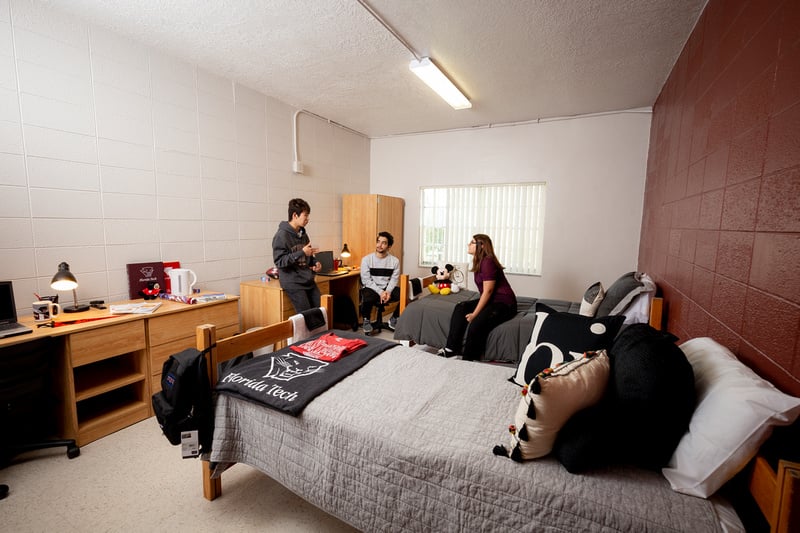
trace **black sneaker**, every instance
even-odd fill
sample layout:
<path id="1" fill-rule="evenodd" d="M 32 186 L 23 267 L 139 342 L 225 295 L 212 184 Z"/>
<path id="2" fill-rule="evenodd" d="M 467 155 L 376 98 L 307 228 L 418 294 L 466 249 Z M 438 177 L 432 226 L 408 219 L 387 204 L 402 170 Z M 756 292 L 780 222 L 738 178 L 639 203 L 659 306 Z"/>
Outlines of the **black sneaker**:
<path id="1" fill-rule="evenodd" d="M 454 351 L 446 348 L 441 348 L 437 353 L 438 356 L 447 358 L 452 357 L 456 354 Z"/>
<path id="2" fill-rule="evenodd" d="M 392 331 L 395 331 L 397 321 L 397 317 L 391 316 L 387 324 L 388 329 Z"/>
<path id="3" fill-rule="evenodd" d="M 372 333 L 373 329 L 372 325 L 369 319 L 365 318 L 363 322 L 363 330 L 364 334 L 369 335 Z"/>

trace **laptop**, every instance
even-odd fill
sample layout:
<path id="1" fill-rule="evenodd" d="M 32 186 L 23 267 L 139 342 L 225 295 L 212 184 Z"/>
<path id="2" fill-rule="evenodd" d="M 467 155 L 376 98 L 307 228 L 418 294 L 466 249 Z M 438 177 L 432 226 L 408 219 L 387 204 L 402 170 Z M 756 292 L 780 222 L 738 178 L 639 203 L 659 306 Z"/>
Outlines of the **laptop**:
<path id="1" fill-rule="evenodd" d="M 320 271 L 316 273 L 317 275 L 330 276 L 337 276 L 347 274 L 347 271 L 341 271 L 334 269 L 334 262 L 333 251 L 321 251 L 314 255 L 315 259 L 320 262 L 322 266 Z"/>
<path id="2" fill-rule="evenodd" d="M 34 330 L 17 322 L 17 317 L 13 292 L 12 281 L 0 281 L 0 338 L 29 333 Z"/>

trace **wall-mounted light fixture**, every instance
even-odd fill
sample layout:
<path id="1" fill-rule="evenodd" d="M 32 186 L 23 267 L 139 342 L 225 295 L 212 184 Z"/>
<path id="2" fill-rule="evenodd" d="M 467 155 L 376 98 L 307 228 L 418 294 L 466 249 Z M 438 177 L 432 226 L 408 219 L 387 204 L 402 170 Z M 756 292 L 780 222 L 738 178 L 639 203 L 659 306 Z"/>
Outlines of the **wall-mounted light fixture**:
<path id="1" fill-rule="evenodd" d="M 471 108 L 472 104 L 466 97 L 445 75 L 428 57 L 424 57 L 419 60 L 415 59 L 410 62 L 409 69 L 432 89 L 452 107 L 457 110 Z"/>
<path id="2" fill-rule="evenodd" d="M 61 262 L 58 267 L 58 271 L 51 280 L 51 288 L 58 291 L 73 291 L 74 305 L 63 307 L 63 311 L 68 313 L 81 312 L 89 310 L 90 306 L 85 304 L 83 305 L 78 305 L 77 298 L 76 289 L 78 285 L 76 278 L 69 270 L 69 265 L 65 262 Z"/>
<path id="3" fill-rule="evenodd" d="M 368 12 L 401 44 L 416 58 L 410 62 L 409 68 L 452 107 L 457 110 L 471 108 L 472 104 L 447 76 L 434 64 L 429 57 L 423 57 L 393 28 L 386 22 L 376 10 L 372 8 L 366 0 L 356 0 L 360 5 Z"/>

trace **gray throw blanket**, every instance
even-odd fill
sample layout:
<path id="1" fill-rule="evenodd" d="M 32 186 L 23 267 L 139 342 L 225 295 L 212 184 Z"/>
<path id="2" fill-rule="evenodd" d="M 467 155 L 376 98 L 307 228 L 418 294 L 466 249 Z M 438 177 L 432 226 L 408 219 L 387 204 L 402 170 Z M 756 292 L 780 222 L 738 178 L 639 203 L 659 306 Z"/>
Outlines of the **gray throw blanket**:
<path id="1" fill-rule="evenodd" d="M 251 359 L 227 369 L 221 376 L 215 388 L 217 392 L 235 396 L 271 407 L 295 416 L 299 415 L 312 400 L 335 384 L 361 367 L 375 356 L 398 344 L 378 338 L 364 337 L 353 333 L 334 329 L 335 334 L 344 338 L 365 340 L 367 345 L 333 362 L 322 361 L 294 352 L 288 347 L 275 352 Z M 322 332 L 295 344 L 309 341 L 329 332 Z"/>

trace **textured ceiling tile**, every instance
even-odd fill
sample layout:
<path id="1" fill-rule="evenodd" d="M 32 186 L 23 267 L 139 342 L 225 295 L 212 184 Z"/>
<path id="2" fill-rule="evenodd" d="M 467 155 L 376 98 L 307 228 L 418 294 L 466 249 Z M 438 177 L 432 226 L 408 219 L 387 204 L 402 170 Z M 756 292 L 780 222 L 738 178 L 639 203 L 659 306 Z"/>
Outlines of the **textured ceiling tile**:
<path id="1" fill-rule="evenodd" d="M 707 0 L 576 0 L 521 2 L 464 2 L 460 0 L 370 0 L 371 7 L 412 47 L 409 51 L 357 2 L 340 0 L 238 0 L 194 2 L 186 0 L 30 0 L 30 13 L 19 13 L 20 21 L 41 29 L 39 19 L 57 9 L 70 15 L 63 20 L 80 20 L 139 42 L 158 52 L 245 85 L 292 106 L 308 110 L 372 137 L 402 133 L 460 128 L 653 106 Z M 474 108 L 455 112 L 410 73 L 407 64 L 416 55 L 430 55 L 472 100 Z M 45 30 L 69 34 L 70 28 L 49 23 Z"/>

